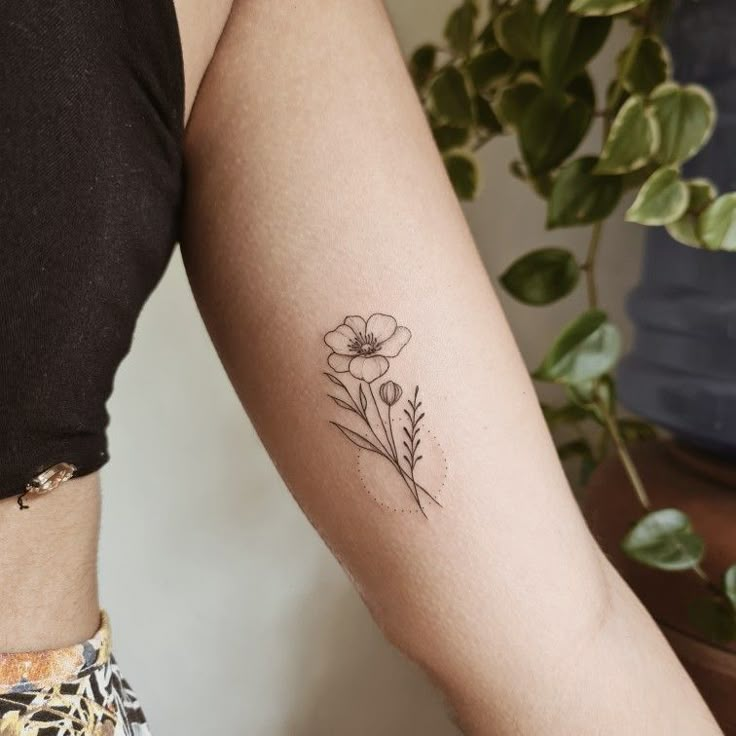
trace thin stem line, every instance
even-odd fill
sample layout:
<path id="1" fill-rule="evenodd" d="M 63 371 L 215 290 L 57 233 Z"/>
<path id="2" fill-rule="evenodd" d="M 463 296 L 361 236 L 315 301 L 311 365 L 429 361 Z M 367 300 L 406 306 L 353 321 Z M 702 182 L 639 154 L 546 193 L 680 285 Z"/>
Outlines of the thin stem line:
<path id="1" fill-rule="evenodd" d="M 391 443 L 393 448 L 393 452 L 394 458 L 398 460 L 398 456 L 397 452 L 395 439 L 393 431 L 393 427 L 391 419 L 391 405 L 388 405 L 387 416 L 388 425 Z"/>
<path id="2" fill-rule="evenodd" d="M 619 430 L 616 418 L 612 416 L 607 406 L 602 401 L 600 405 L 604 420 L 622 463 L 630 481 L 637 495 L 639 501 L 646 511 L 651 510 L 651 502 L 642 482 L 641 478 L 635 466 Z"/>
<path id="3" fill-rule="evenodd" d="M 589 307 L 593 309 L 598 307 L 598 301 L 597 286 L 595 276 L 595 271 L 604 222 L 599 220 L 592 226 L 590 238 L 587 251 L 586 258 L 581 268 L 585 274 Z"/>
<path id="4" fill-rule="evenodd" d="M 388 444 L 389 450 L 392 454 L 395 461 L 397 458 L 390 439 L 388 430 L 387 429 L 382 416 L 372 387 L 372 383 L 367 383 L 371 397 L 373 401 L 376 411 L 379 420 L 383 429 Z"/>

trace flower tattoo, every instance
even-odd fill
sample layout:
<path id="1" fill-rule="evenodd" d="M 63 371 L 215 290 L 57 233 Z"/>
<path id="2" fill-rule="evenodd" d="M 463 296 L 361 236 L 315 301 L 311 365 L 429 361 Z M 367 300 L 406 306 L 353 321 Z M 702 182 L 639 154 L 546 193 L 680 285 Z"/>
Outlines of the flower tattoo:
<path id="1" fill-rule="evenodd" d="M 399 326 L 393 317 L 382 314 L 374 314 L 367 321 L 358 316 L 349 316 L 345 318 L 344 323 L 325 335 L 324 341 L 334 351 L 328 358 L 328 363 L 333 370 L 339 373 L 348 372 L 355 378 L 371 383 L 389 370 L 389 358 L 396 357 L 411 339 L 411 332 L 405 327 Z"/>
<path id="2" fill-rule="evenodd" d="M 359 316 L 347 316 L 342 323 L 324 336 L 324 342 L 332 351 L 326 361 L 334 373 L 324 372 L 328 379 L 340 389 L 339 395 L 328 394 L 338 407 L 353 414 L 357 430 L 331 420 L 345 438 L 361 450 L 378 455 L 390 464 L 405 492 L 409 493 L 416 510 L 427 516 L 425 504 L 441 505 L 435 493 L 431 492 L 417 478 L 417 466 L 423 458 L 422 441 L 422 423 L 425 417 L 417 385 L 397 421 L 392 420 L 392 408 L 399 403 L 404 393 L 402 387 L 391 379 L 381 382 L 378 391 L 379 404 L 372 384 L 389 371 L 391 363 L 411 340 L 412 334 L 407 327 L 399 326 L 395 318 L 390 315 L 375 313 L 366 320 Z M 348 384 L 347 374 L 353 379 Z M 402 444 L 397 444 L 397 435 Z"/>

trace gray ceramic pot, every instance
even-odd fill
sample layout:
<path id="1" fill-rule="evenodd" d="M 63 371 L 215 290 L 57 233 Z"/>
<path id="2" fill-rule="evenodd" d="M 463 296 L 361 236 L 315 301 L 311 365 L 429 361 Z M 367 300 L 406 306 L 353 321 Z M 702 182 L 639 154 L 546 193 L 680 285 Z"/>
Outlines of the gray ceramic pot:
<path id="1" fill-rule="evenodd" d="M 673 432 L 676 436 L 707 449 L 736 458 L 736 253 L 709 253 L 673 242 L 663 228 L 648 230 L 641 281 L 628 300 L 628 310 L 636 329 L 633 351 L 623 360 L 619 372 L 621 402 L 634 412 Z M 675 64 L 675 78 L 680 82 L 698 82 L 711 90 L 719 107 L 719 122 L 709 145 L 684 168 L 687 177 L 706 176 L 714 181 L 721 192 L 736 191 L 736 0 L 679 0 L 667 33 Z"/>

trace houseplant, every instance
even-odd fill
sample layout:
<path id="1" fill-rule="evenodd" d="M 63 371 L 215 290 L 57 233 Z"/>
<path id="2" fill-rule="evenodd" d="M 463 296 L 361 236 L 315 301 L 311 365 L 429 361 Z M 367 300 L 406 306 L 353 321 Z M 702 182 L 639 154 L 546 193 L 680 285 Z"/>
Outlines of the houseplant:
<path id="1" fill-rule="evenodd" d="M 582 484 L 612 450 L 618 456 L 640 510 L 620 544 L 627 557 L 655 571 L 692 576 L 699 592 L 691 621 L 713 642 L 736 641 L 736 556 L 716 578 L 701 566 L 707 544 L 683 509 L 653 504 L 628 445 L 656 434 L 645 421 L 622 415 L 618 405 L 615 371 L 620 358 L 620 333 L 599 305 L 597 265 L 603 227 L 623 197 L 632 199 L 625 219 L 645 226 L 664 228 L 679 247 L 729 253 L 736 250 L 736 192 L 719 193 L 710 179 L 688 176 L 682 167 L 707 144 L 717 122 L 714 97 L 703 86 L 675 81 L 671 56 L 662 34 L 672 3 L 668 0 L 492 0 L 485 6 L 477 0 L 464 0 L 446 19 L 443 44 L 422 44 L 409 58 L 409 68 L 455 191 L 461 199 L 473 199 L 478 191 L 479 172 L 475 152 L 501 134 L 516 136 L 520 157 L 510 166 L 510 174 L 525 181 L 546 202 L 546 229 L 583 226 L 591 231 L 586 256 L 580 263 L 566 248 L 545 247 L 520 256 L 500 277 L 500 284 L 516 299 L 535 308 L 550 304 L 584 287 L 588 309 L 563 328 L 532 376 L 539 382 L 558 384 L 562 398 L 560 404 L 542 407 L 553 432 L 564 426 L 567 439 L 557 447 L 563 460 L 575 459 Z M 613 22 L 629 24 L 631 37 L 613 67 L 609 86 L 598 95 L 587 69 L 608 39 Z M 578 152 L 595 119 L 602 121 L 602 138 L 593 153 Z"/>

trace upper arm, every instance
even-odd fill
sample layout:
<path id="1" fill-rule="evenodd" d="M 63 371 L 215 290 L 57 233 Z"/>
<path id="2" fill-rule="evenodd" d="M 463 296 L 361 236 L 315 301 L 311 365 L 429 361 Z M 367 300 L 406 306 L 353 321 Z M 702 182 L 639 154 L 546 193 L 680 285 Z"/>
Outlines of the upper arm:
<path id="1" fill-rule="evenodd" d="M 483 268 L 412 89 L 382 5 L 376 0 L 328 0 L 296 3 L 237 0 L 192 112 L 186 139 L 188 193 L 183 256 L 198 304 L 226 369 L 260 435 L 296 499 L 355 580 L 365 600 L 391 638 L 434 671 L 469 712 L 482 713 L 498 734 L 515 723 L 538 729 L 542 712 L 550 734 L 556 732 L 550 712 L 561 692 L 581 684 L 575 658 L 608 609 L 608 573 L 569 492 L 525 370 Z M 325 340 L 348 316 L 391 315 L 411 332 L 366 371 L 343 372 L 350 352 L 336 335 Z M 424 441 L 416 479 L 427 495 L 408 480 L 390 458 L 392 429 L 398 456 L 412 452 L 415 421 L 411 404 L 417 386 L 424 416 L 417 437 Z M 631 615 L 654 661 L 671 661 L 638 611 Z M 403 388 L 390 422 L 380 386 L 390 380 Z M 395 334 L 394 323 L 379 318 L 373 324 L 377 344 Z M 524 683 L 535 682 L 539 708 L 529 709 Z M 336 423 L 364 437 L 373 449 L 341 431 Z M 584 715 L 569 705 L 568 726 Z M 555 682 L 540 676 L 539 667 L 560 676 Z"/>

